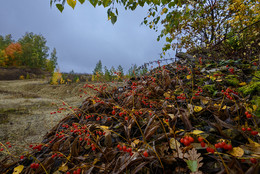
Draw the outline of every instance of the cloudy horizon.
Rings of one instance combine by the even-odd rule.
[[[16,41],[20,38],[27,32],[32,32],[35,34],[41,34],[46,38],[50,53],[54,47],[57,49],[58,64],[61,72],[69,72],[72,70],[78,73],[91,73],[99,59],[103,65],[109,68],[113,65],[116,69],[120,64],[126,72],[133,64],[141,65],[150,61],[158,60],[164,44],[164,40],[157,42],[156,40],[159,33],[144,25],[140,25],[147,13],[148,8],[138,8],[134,11],[126,11],[121,7],[119,7],[119,14],[117,22],[114,26],[107,19],[107,8],[99,7],[94,8],[88,1],[82,5],[77,4],[74,10],[67,5],[62,14],[54,7],[50,8],[49,0],[35,0],[19,1],[9,0],[0,6],[0,35],[4,36],[10,33]]]

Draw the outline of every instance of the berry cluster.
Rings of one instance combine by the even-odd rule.
[[[224,90],[221,91],[228,99],[233,100],[233,98],[229,95],[233,93],[234,94],[238,95],[238,93],[229,88],[227,88],[225,92]]]
[[[193,138],[189,136],[185,136],[185,137],[180,139],[180,142],[186,146],[188,146],[192,143],[194,142],[194,138]]]
[[[177,95],[177,99],[185,100],[186,98],[185,94],[183,93],[181,94],[178,96]]]
[[[133,155],[132,150],[132,148],[127,148],[124,144],[122,147],[119,143],[117,146],[118,150],[120,150],[121,152],[121,150],[125,152],[128,152],[131,157]]]
[[[35,169],[39,168],[39,163],[32,163],[30,166],[30,168]]]
[[[203,91],[201,87],[198,87],[198,90],[195,94],[195,96],[199,96]]]
[[[232,145],[230,144],[226,144],[224,140],[223,142],[220,142],[215,144],[215,148],[221,148],[229,151],[233,149]]]
[[[252,135],[254,136],[258,134],[258,132],[253,130],[251,129],[253,128],[247,127],[249,128],[242,127],[242,131],[249,131],[251,134]]]
[[[81,169],[79,167],[76,171],[75,169],[72,174],[79,174],[81,173]],[[67,172],[65,173],[67,174],[71,174],[69,171]]]
[[[247,111],[246,110],[245,114],[247,118],[252,118],[252,115]]]
[[[201,143],[201,147],[205,147],[206,144],[205,143],[202,137],[198,137],[198,141]]]
[[[234,74],[234,68],[229,68],[229,72],[232,74]]]

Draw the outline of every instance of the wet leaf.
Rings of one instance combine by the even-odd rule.
[[[24,168],[24,166],[22,165],[18,165],[20,166],[15,167],[13,171],[13,174],[20,174]]]
[[[235,147],[232,149],[233,150],[228,153],[236,157],[242,157],[244,154],[244,150],[242,148],[238,147]]]
[[[194,106],[194,111],[196,112],[200,112],[203,108],[200,106]]]

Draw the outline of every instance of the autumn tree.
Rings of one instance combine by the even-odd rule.
[[[47,59],[46,62],[46,67],[47,71],[51,72],[55,72],[54,71],[58,64],[57,61],[57,54],[56,56],[57,52],[55,47],[51,53],[51,55],[50,59]]]
[[[5,65],[10,66],[19,66],[21,64],[20,60],[22,59],[20,59],[22,52],[22,48],[20,43],[11,43],[10,45],[5,48],[5,53],[7,57]]]

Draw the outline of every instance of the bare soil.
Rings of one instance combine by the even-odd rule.
[[[12,146],[9,150],[14,154],[18,154],[26,150],[29,144],[34,143],[41,142],[44,135],[63,118],[71,111],[63,111],[62,113],[50,114],[52,112],[56,111],[61,106],[63,101],[70,106],[75,107],[81,106],[80,105],[86,96],[85,94],[81,99],[82,92],[78,91],[83,87],[84,83],[79,83],[59,85],[52,85],[48,84],[48,79],[40,79],[34,80],[30,79],[27,80],[0,81],[0,142],[2,143],[11,142]],[[93,95],[93,91],[88,91],[88,95]]]

